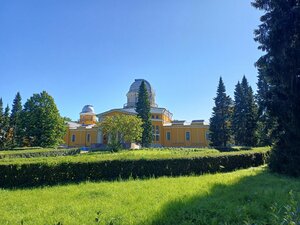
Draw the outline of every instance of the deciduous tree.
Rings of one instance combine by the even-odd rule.
[[[100,128],[101,127],[104,134],[109,136],[109,145],[111,149],[115,151],[122,147],[121,144],[124,143],[130,143],[139,142],[141,139],[143,130],[142,127],[142,121],[139,117],[131,115],[123,115],[119,114],[121,115],[110,116],[106,117],[100,124]]]
[[[27,100],[22,111],[22,118],[21,125],[24,132],[25,138],[27,142],[30,146],[42,146],[40,147],[56,146],[62,142],[63,135],[65,134],[65,129],[64,122],[60,115],[56,105],[53,98],[44,90],[41,94],[34,94],[31,98]]]

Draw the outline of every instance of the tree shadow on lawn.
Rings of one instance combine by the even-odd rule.
[[[270,173],[265,170],[254,176],[250,176],[243,178],[233,185],[216,184],[211,188],[210,193],[203,194],[186,199],[175,200],[168,203],[155,215],[143,224],[160,225],[191,225],[195,224],[199,225],[216,224],[281,224],[283,220],[293,216],[298,218],[298,222],[294,224],[300,224],[300,179],[290,178]],[[293,202],[293,200],[297,201],[298,209]],[[293,195],[288,194],[293,189]]]

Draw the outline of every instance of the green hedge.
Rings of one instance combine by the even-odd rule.
[[[71,155],[75,155],[80,153],[80,149],[50,149],[52,150],[47,149],[43,149],[39,148],[40,149],[32,150],[34,149],[29,150],[25,150],[9,151],[6,153],[5,151],[1,152],[0,157],[0,159],[11,158],[24,158],[43,157],[50,157]]]
[[[242,168],[255,167],[266,163],[269,156],[269,152],[251,152],[243,154],[199,157],[195,158],[168,159],[138,160],[114,160],[87,162],[64,162],[56,164],[39,163],[23,164],[0,164],[0,187],[8,188],[19,187],[28,187],[46,185],[52,185],[64,183],[85,181],[110,180],[121,178],[125,179],[130,177],[137,178],[167,176],[173,176],[221,172],[227,172]]]

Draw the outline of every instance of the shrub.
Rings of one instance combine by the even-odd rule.
[[[0,159],[9,158],[23,158],[42,157],[50,157],[71,155],[75,155],[80,153],[80,149],[51,149],[53,150],[46,149],[42,149],[41,148],[34,150],[35,149],[26,150],[22,150],[18,149],[18,150],[11,153],[12,152],[6,152],[8,153],[3,152],[3,154],[0,154]]]
[[[248,152],[250,153],[208,156],[192,158],[162,159],[119,160],[71,162],[66,161],[57,163],[35,162],[19,164],[17,163],[4,163],[0,164],[0,187],[25,187],[45,185],[52,185],[61,183],[78,182],[88,180],[94,181],[99,180],[111,180],[121,178],[126,179],[130,177],[137,178],[167,176],[174,176],[209,173],[223,172],[227,172],[242,168],[254,167],[264,164],[268,158],[269,152]]]

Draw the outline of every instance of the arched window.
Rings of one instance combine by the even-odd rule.
[[[72,137],[72,142],[75,142],[76,138],[75,134],[73,134]]]

